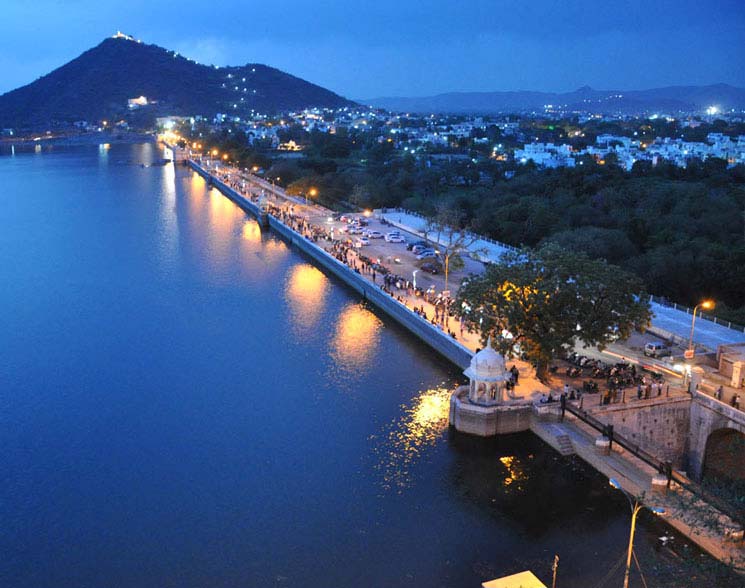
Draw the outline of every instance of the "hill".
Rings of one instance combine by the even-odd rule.
[[[541,111],[549,104],[569,110],[603,113],[641,114],[655,112],[669,113],[702,110],[710,106],[715,106],[722,110],[745,109],[745,90],[724,84],[705,86],[675,86],[645,90],[622,91],[614,90],[596,90],[586,86],[572,92],[561,93],[525,91],[503,92],[455,92],[420,98],[402,97],[386,97],[359,101],[365,104],[400,112],[450,112],[455,113],[478,112],[483,113]]]
[[[148,118],[164,115],[205,115],[211,117],[219,112],[239,116],[247,115],[251,110],[268,113],[312,107],[342,107],[353,103],[335,93],[281,71],[261,64],[248,64],[237,67],[219,67],[202,65],[161,47],[141,43],[122,34],[104,41],[61,67],[27,85],[0,96],[0,127],[27,128],[61,125],[83,120],[91,122],[106,119],[116,120],[127,115],[148,113]],[[145,96],[150,104],[136,111],[128,110],[128,99]]]

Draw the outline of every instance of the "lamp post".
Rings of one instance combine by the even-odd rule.
[[[632,515],[628,549],[623,588],[628,588],[629,582],[629,576],[632,556],[633,554],[633,545],[635,533],[637,515],[644,507],[635,496],[632,501],[632,498],[621,486],[619,482],[614,478],[610,478],[609,482],[611,486],[623,492],[629,502]],[[648,509],[654,513],[660,515],[666,513],[664,508],[649,506]]]
[[[308,205],[308,195],[309,195],[313,198],[317,197],[318,191],[316,188],[310,188],[310,189],[306,194],[305,201],[306,199],[306,205]]]
[[[693,312],[689,341],[687,356],[688,359],[692,359],[694,355],[694,344],[693,340],[696,317],[696,314],[699,308],[699,307],[708,310],[712,310],[715,306],[715,302],[711,300],[704,300],[695,306]]]

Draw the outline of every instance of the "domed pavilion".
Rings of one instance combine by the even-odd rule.
[[[471,403],[484,406],[490,406],[499,404],[505,401],[504,395],[506,384],[511,378],[511,374],[506,368],[504,357],[492,348],[491,337],[489,337],[486,347],[474,355],[469,366],[463,373],[470,379],[468,398]]]

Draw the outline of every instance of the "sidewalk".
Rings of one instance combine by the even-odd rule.
[[[601,434],[567,412],[564,422],[558,422],[558,418],[542,420],[534,418],[530,430],[558,450],[560,446],[558,438],[563,435],[568,437],[576,454],[585,461],[610,479],[614,477],[630,495],[638,497],[646,505],[664,508],[666,512],[662,516],[669,524],[714,557],[724,562],[730,562],[741,573],[745,574],[745,545],[742,540],[736,542],[726,539],[726,531],[740,528],[733,521],[676,484],[672,483],[671,490],[663,492],[652,489],[652,479],[657,473],[652,467],[631,455],[615,443],[611,455],[601,455],[595,445],[595,439]]]

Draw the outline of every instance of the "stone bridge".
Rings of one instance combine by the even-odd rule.
[[[700,392],[694,392],[690,410],[688,445],[688,461],[689,473],[693,478],[700,479],[709,475],[721,475],[730,479],[745,480],[745,412],[741,411]]]

